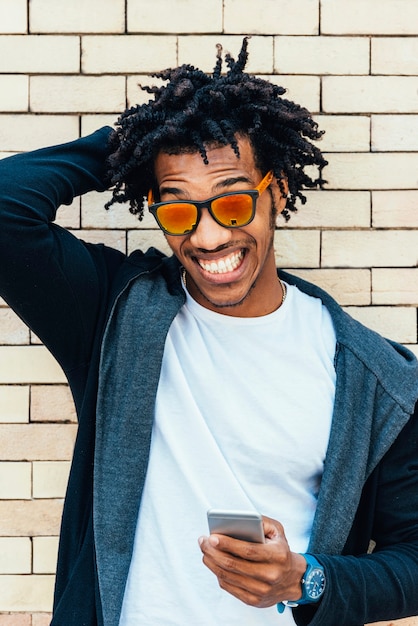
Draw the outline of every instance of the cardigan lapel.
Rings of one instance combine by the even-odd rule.
[[[179,283],[176,293],[168,294],[167,282],[161,272],[154,275],[144,275],[130,283],[116,303],[103,340],[98,397],[94,485],[94,527],[98,574],[104,622],[105,626],[117,626],[119,619],[130,562],[141,496],[146,474],[154,413],[154,407],[166,335],[173,319],[186,298]]]

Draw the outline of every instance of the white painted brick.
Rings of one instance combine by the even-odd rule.
[[[17,152],[31,150],[54,144],[67,142],[78,138],[78,116],[50,115],[24,115],[0,115],[0,144],[4,150]]]
[[[373,226],[376,228],[418,228],[418,190],[406,190],[404,191],[374,191],[372,194],[372,206]]]
[[[63,505],[63,501],[59,499],[47,500],[31,500],[0,501],[0,534],[4,536],[47,536],[58,535],[59,531]]]
[[[87,112],[121,112],[125,107],[125,78],[121,76],[32,76],[30,80],[30,107],[33,112],[61,113],[66,112],[72,113]]]
[[[52,613],[32,613],[32,625],[30,626],[50,626],[50,624],[52,617]],[[404,626],[414,626],[411,624],[407,625]]]
[[[154,99],[153,95],[146,92],[139,86],[160,86],[164,84],[164,80],[148,75],[135,75],[127,77],[127,97],[128,107],[146,103],[150,100]]]
[[[368,74],[370,63],[369,43],[366,38],[358,37],[300,37],[276,36],[275,40],[274,55],[274,68],[277,73],[300,74]]]
[[[27,0],[0,0],[0,33],[4,34],[11,33],[27,33]]]
[[[287,268],[310,268],[319,267],[320,257],[320,234],[318,231],[286,230],[284,229],[275,231],[274,247],[276,263],[278,267]]]
[[[325,155],[329,163],[325,171],[326,177],[330,189],[352,189],[363,190],[378,189],[382,190],[389,189],[415,189],[418,185],[418,153],[361,153],[357,154],[345,153],[332,153]]]
[[[282,97],[288,100],[294,101],[307,109],[311,112],[318,112],[320,109],[320,78],[316,76],[293,76],[279,74],[281,75],[263,75],[259,77],[285,88],[287,93]]]
[[[81,116],[81,136],[86,136],[92,133],[98,129],[105,126],[109,126],[114,127],[118,115],[112,114],[104,115],[96,114],[87,114]]]
[[[418,151],[418,115],[373,115],[371,121],[372,150],[377,151]]]
[[[31,540],[27,537],[8,537],[6,538],[0,537],[0,574],[27,574],[31,573],[32,549]]]
[[[101,243],[119,250],[122,252],[126,252],[126,234],[124,230],[81,230],[79,231],[72,231],[75,235],[84,241],[92,243]]]
[[[34,576],[14,575],[4,575],[0,577],[0,586],[1,590],[0,599],[0,611],[50,611],[52,607],[54,580],[53,575],[38,575]]]
[[[297,213],[291,213],[291,218],[286,224],[286,228],[333,228],[370,227],[370,192],[357,191],[347,192],[318,190],[320,191],[308,191],[304,192],[307,199],[307,203],[299,208]],[[282,218],[278,215],[277,221],[278,227],[283,225]],[[326,178],[326,169],[324,174]]]
[[[322,235],[322,266],[327,267],[415,267],[418,263],[418,231],[398,230],[390,231],[325,231]]]
[[[29,329],[11,309],[7,308],[0,308],[0,344],[5,345],[23,345],[29,343]]]
[[[132,229],[150,227],[155,229],[156,225],[155,220],[147,209],[144,213],[145,217],[143,221],[139,221],[138,217],[131,214],[127,204],[115,204],[108,210],[104,209],[104,204],[111,199],[111,191],[102,193],[91,192],[82,197],[82,227],[89,229],[118,229],[125,228]]]
[[[32,331],[30,331],[30,344],[33,345],[42,345],[42,342],[38,336]]]
[[[6,500],[9,499],[31,499],[31,484],[32,468],[31,463],[25,462],[0,462],[0,499]]]
[[[418,306],[418,268],[408,268],[404,269],[394,268],[374,268],[372,271],[372,302],[375,304],[397,304]]]
[[[328,292],[341,306],[356,305],[369,305],[371,302],[371,282],[369,270],[325,269],[295,270],[291,269],[290,272],[303,279],[313,283]]]
[[[368,152],[370,148],[370,119],[368,116],[328,115],[315,116],[320,129],[325,131],[325,133],[317,145],[323,152]]]
[[[63,498],[65,495],[70,467],[70,462],[66,461],[60,461],[50,462],[47,461],[43,462],[33,462],[33,487],[32,496],[35,498]]]
[[[0,77],[0,111],[9,112],[23,112],[28,110],[29,89],[27,76],[15,75],[4,75]]]
[[[36,574],[55,574],[56,566],[58,547],[58,537],[33,537],[33,572]]]
[[[176,65],[176,38],[172,36],[138,36],[134,35],[114,36],[98,36],[83,36],[82,41],[82,72],[87,73],[133,73],[158,71],[167,67]],[[102,111],[110,111],[109,108]]]
[[[372,38],[371,59],[371,74],[377,74],[412,75],[418,75],[418,37],[386,38]],[[415,19],[418,20],[418,10],[416,9]]]
[[[187,37],[183,36],[178,36],[178,64],[191,64],[206,72],[212,72],[216,62],[216,57],[217,51],[216,46],[218,43],[222,45],[224,52],[230,52],[233,58],[237,59],[242,43],[242,36],[224,35],[220,36],[202,36],[198,37],[192,36]],[[273,37],[259,37],[255,36],[250,39],[248,50],[249,52],[249,57],[246,69],[249,73],[273,74]],[[228,68],[224,66],[224,72]]]
[[[55,222],[59,225],[65,228],[70,229],[79,229],[81,224],[81,201],[80,197],[76,197],[70,205],[62,205],[59,209],[56,216]]]
[[[164,235],[161,230],[135,230],[128,232],[128,253],[132,253],[134,251],[139,249],[145,251],[150,247],[154,247],[171,257],[172,253]]]
[[[0,459],[6,461],[17,461],[23,458],[25,459],[39,461],[57,461],[70,460],[72,455],[77,428],[76,424],[32,424],[26,425],[9,424],[11,425],[1,424],[0,431],[2,439],[0,442]]]
[[[175,5],[171,5],[165,0],[153,0],[153,2],[144,2],[144,0],[129,0],[127,4],[127,26],[128,32],[145,33],[206,33],[222,31],[223,13],[222,0],[212,0],[208,2],[201,2],[201,0],[178,0]]]
[[[418,357],[418,345],[414,344],[407,344],[407,346],[416,357],[417,359]],[[409,626],[408,624],[405,624],[405,626]],[[413,624],[412,622],[410,626]],[[389,624],[388,626],[390,626]]]
[[[418,112],[418,98],[417,81],[415,77],[401,76],[394,77],[382,76],[323,76],[323,111],[329,113],[363,113],[407,113]]]
[[[326,34],[410,34],[415,35],[417,31],[417,8],[414,0],[365,0],[321,0],[321,33]]]
[[[412,307],[407,307],[373,306],[371,307],[347,307],[346,310],[350,315],[368,327],[374,330],[385,337],[401,343],[415,343],[417,339],[416,310]]]
[[[95,32],[107,33],[125,32],[125,0],[74,0],[62,3],[55,0],[31,0],[29,5],[30,9],[30,29],[32,33],[88,33]]]
[[[67,382],[62,370],[56,361],[48,351],[42,346],[2,346],[0,349],[0,384],[14,383],[18,384],[27,383],[58,383]]]
[[[14,386],[6,386],[0,385],[0,423],[27,423],[29,420],[29,386],[24,385]]]
[[[319,30],[319,11],[318,0],[300,0],[296,3],[292,0],[264,0],[256,3],[252,0],[224,0],[224,31],[230,33],[267,34],[274,34],[278,33],[300,35],[316,35]]]
[[[76,413],[73,399],[68,385],[31,385],[30,408],[30,418],[31,422],[76,422]]]
[[[78,72],[80,61],[79,37],[73,36],[38,36],[16,35],[5,35],[0,37],[0,72],[29,73],[40,72],[44,73],[57,72],[63,73]]]

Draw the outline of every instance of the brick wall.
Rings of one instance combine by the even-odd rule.
[[[352,315],[391,338],[408,345],[417,355],[418,251],[418,3],[413,0],[215,0],[125,0],[0,0],[0,156],[76,138],[114,120],[122,109],[143,99],[136,84],[148,82],[146,73],[189,61],[208,71],[214,66],[216,42],[237,54],[243,34],[251,33],[249,70],[286,86],[289,97],[309,108],[327,133],[321,144],[329,161],[327,191],[309,193],[308,205],[285,226],[280,221],[276,239],[277,263],[327,288]],[[49,620],[60,515],[76,427],[74,409],[62,372],[40,343],[0,299],[0,626],[45,626]],[[91,194],[63,209],[58,222],[91,241],[103,241],[125,251],[153,244],[168,249],[149,215],[141,224],[125,210],[103,211],[103,195]],[[402,621],[404,626],[418,623],[412,619]]]

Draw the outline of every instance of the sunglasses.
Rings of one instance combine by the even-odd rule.
[[[202,208],[207,208],[213,219],[221,226],[231,228],[237,228],[245,226],[251,222],[255,216],[256,202],[258,198],[269,186],[273,178],[273,174],[270,170],[256,188],[251,190],[226,192],[204,201],[187,201],[179,200],[154,203],[154,197],[151,189],[148,194],[148,204],[149,210],[154,216],[160,228],[168,235],[184,235],[192,233],[197,227],[200,220]]]

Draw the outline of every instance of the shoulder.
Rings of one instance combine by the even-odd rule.
[[[313,284],[285,272],[280,272],[280,277],[287,282],[296,286],[304,293],[312,297],[320,299],[330,314],[336,335],[338,350],[343,350],[350,353],[355,360],[373,374],[387,391],[393,396],[402,396],[402,404],[406,403],[409,407],[418,399],[418,361],[411,351],[404,346],[380,335],[353,318],[325,291]]]

